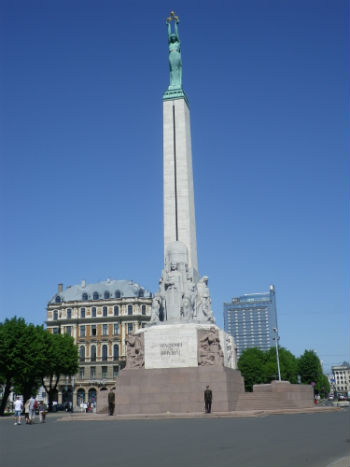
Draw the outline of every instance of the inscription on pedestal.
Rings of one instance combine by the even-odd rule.
[[[145,355],[145,369],[160,368],[198,367],[197,348],[197,331],[195,327],[187,328],[183,326],[172,325],[174,326],[158,326],[153,328],[149,328],[144,335]]]

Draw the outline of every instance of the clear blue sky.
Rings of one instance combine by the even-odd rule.
[[[272,282],[276,289],[281,344],[298,356],[306,349],[315,349],[326,367],[349,359],[348,244],[349,155],[348,132],[349,84],[348,1],[278,0],[178,1],[2,0],[0,16],[1,72],[1,320],[16,315],[38,324],[46,319],[45,308],[60,282],[70,285],[107,279],[132,279],[155,292],[163,263],[162,190],[162,95],[169,83],[166,17],[173,8],[180,17],[184,88],[190,100],[199,268],[201,274],[208,274],[216,322],[223,327],[223,303],[240,294],[265,291]]]

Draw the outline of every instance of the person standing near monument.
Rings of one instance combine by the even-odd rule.
[[[212,392],[208,384],[204,393],[205,409],[206,413],[211,413],[212,397]]]
[[[108,406],[109,414],[111,417],[114,413],[115,405],[115,397],[114,388],[113,388],[109,391],[108,396]]]

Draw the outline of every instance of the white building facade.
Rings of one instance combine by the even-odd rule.
[[[333,390],[339,393],[347,394],[350,390],[350,364],[344,364],[332,366],[332,372],[333,376],[332,381]]]

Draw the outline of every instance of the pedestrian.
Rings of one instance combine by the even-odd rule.
[[[36,400],[34,396],[32,395],[29,401],[29,416],[30,424],[34,423],[35,417],[35,406],[37,401]]]
[[[46,410],[47,408],[43,401],[40,401],[38,408],[39,412],[39,419],[41,423],[45,423],[46,414]]]
[[[24,407],[25,415],[25,423],[28,424],[30,423],[29,412],[30,411],[29,407],[30,403],[30,399],[28,399],[25,403]]]
[[[206,413],[211,413],[211,408],[213,396],[212,398],[212,392],[208,385],[207,385],[205,390],[204,393],[205,409]]]
[[[21,425],[21,415],[23,407],[23,405],[22,401],[18,395],[14,403],[14,413],[15,421],[14,425]]]
[[[109,415],[112,416],[114,412],[115,406],[115,395],[114,391],[115,387],[111,388],[108,394],[108,405]]]

